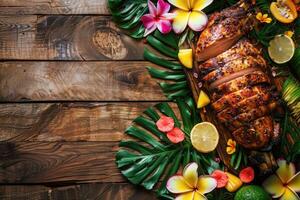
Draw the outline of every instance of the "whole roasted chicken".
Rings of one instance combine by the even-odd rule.
[[[211,106],[215,112],[217,120],[222,123],[230,131],[237,142],[246,148],[253,149],[259,149],[267,146],[272,139],[278,137],[278,128],[271,116],[271,112],[278,106],[278,92],[274,91],[267,64],[260,49],[244,36],[252,29],[253,19],[249,11],[249,3],[242,1],[237,4],[220,12],[215,13],[210,16],[208,25],[199,38],[196,49],[196,58],[198,65],[195,69],[202,86],[208,93],[212,102]]]

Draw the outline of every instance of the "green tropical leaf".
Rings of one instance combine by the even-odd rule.
[[[148,0],[108,0],[108,6],[111,12],[113,19],[118,25],[121,28],[127,30],[127,31],[131,37],[138,39],[142,38],[144,34],[145,29],[140,20],[142,16],[148,12],[147,1]]]
[[[202,173],[208,173],[207,169],[214,164],[213,157],[211,154],[202,154],[198,152],[192,147],[189,136],[189,133],[191,129],[195,124],[200,122],[199,113],[196,112],[191,96],[184,99],[177,99],[176,103],[171,106],[167,102],[160,103],[152,107],[146,109],[144,113],[133,121],[134,124],[127,128],[124,133],[135,139],[123,141],[119,143],[120,149],[116,155],[116,162],[122,173],[129,181],[135,184],[139,184],[149,190],[153,189],[160,180],[162,183],[157,189],[158,196],[168,196],[168,192],[165,187],[167,179],[176,173],[180,167],[185,165],[190,162],[196,162],[204,168],[199,170]],[[156,123],[162,114],[174,118],[175,126],[183,130],[185,134],[185,140],[178,144],[174,144],[167,138],[165,133],[160,132],[156,126]],[[180,117],[176,115],[180,112]],[[182,119],[183,123],[179,120]]]
[[[153,78],[160,79],[168,82],[161,82],[159,83],[166,97],[171,100],[182,97],[191,96],[191,92],[188,85],[186,75],[184,71],[184,67],[178,62],[178,50],[179,37],[173,33],[170,33],[166,35],[162,35],[159,31],[156,31],[153,36],[148,36],[147,39],[148,45],[150,46],[161,54],[165,55],[166,57],[159,56],[155,53],[150,51],[149,48],[145,47],[144,52],[144,58],[157,65],[165,69],[159,69],[155,67],[147,67],[150,74]],[[173,60],[176,59],[176,61]]]

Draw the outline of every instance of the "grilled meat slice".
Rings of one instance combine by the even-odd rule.
[[[267,145],[269,141],[274,129],[273,126],[273,121],[271,117],[272,116],[265,116],[255,120],[251,123],[242,127],[241,127],[233,132],[232,134],[234,138],[238,143],[247,148],[256,149],[262,148],[263,147]]]
[[[233,47],[219,55],[204,62],[199,65],[199,71],[201,75],[205,75],[207,74],[211,71],[217,68],[224,66],[226,63],[236,59],[245,57],[246,56],[252,56],[256,57],[256,56],[261,54],[261,51],[254,46],[248,39],[241,39],[238,43],[233,46]]]
[[[212,58],[222,53],[233,46],[243,35],[251,30],[251,24],[249,19],[246,15],[241,18],[226,18],[222,20],[218,23],[214,23],[203,31],[199,38],[196,50],[196,57],[197,61],[204,61],[208,59]]]
[[[213,102],[217,101],[219,99],[223,96],[230,93],[235,92],[244,88],[251,88],[252,86],[264,83],[270,83],[270,80],[267,74],[266,74],[261,71],[255,71],[249,74],[246,74],[240,77],[225,83],[221,84],[218,86],[214,88],[210,88],[211,94],[211,98]]]
[[[223,77],[225,77],[231,74],[235,73],[244,69],[251,68],[256,68],[263,69],[265,70],[267,65],[266,64],[265,60],[259,55],[257,57],[249,56],[244,57],[236,59],[227,63],[223,66],[211,72],[204,77],[203,76],[203,80],[208,82],[210,84],[219,79]]]
[[[268,105],[257,106],[259,107],[253,109],[249,111],[238,115],[229,121],[221,121],[227,125],[229,129],[233,131],[234,130],[237,128],[242,127],[243,125],[248,123],[256,119],[264,116],[269,114],[278,106],[278,102],[274,100],[275,101],[271,101]]]
[[[225,109],[217,114],[217,118],[218,118],[220,122],[225,122],[229,121],[233,119],[237,116],[242,113],[246,113],[251,111],[252,110],[257,108],[257,106],[264,106],[268,104],[270,99],[271,99],[271,95],[269,92],[265,91],[262,92],[257,94],[251,97],[245,99],[237,103],[236,105],[230,106]]]
[[[225,108],[229,106],[229,107],[233,107],[235,105],[239,102],[247,98],[251,97],[260,93],[266,92],[266,91],[268,87],[267,87],[263,85],[258,85],[260,86],[256,86],[248,88],[244,88],[240,90],[229,94],[222,97],[218,100],[217,101],[212,103],[211,105],[213,109],[217,112],[219,112],[221,111]]]

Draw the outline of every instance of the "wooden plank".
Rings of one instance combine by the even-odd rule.
[[[143,42],[134,40],[119,30],[109,17],[105,16],[39,16],[35,15],[19,16],[0,16],[0,60],[11,60],[15,59],[20,60],[143,60]]]
[[[123,182],[125,181],[117,167],[115,163],[115,154],[118,149],[118,142],[0,142],[0,183],[3,184],[31,184],[50,183],[54,184],[61,183],[72,183],[95,182]]]
[[[0,101],[10,101],[14,102],[19,101],[146,101],[159,101],[166,100],[156,80],[150,77],[145,67],[152,64],[148,62],[126,62],[121,62],[4,62],[0,63]]]
[[[125,139],[124,131],[132,122],[137,116],[141,115],[143,111],[147,108],[156,104],[154,103],[140,103],[133,102],[131,103],[37,103],[15,104],[0,104],[0,141],[20,142],[25,141],[53,142],[58,141],[95,141],[116,142]],[[175,108],[175,104],[170,105]]]
[[[0,0],[0,15],[15,15],[38,14],[62,14],[66,15],[73,14],[95,14],[108,15],[109,11],[107,7],[107,0],[25,0],[27,1],[21,0]]]
[[[45,200],[56,200],[69,199],[76,200],[93,199],[98,200],[102,199],[117,200],[139,199],[148,200],[152,200],[156,199],[154,192],[147,191],[142,188],[134,186],[128,183],[124,184],[116,183],[95,183],[91,184],[84,184],[72,185],[57,187],[48,187],[40,185],[28,186],[29,185],[6,186],[0,186],[0,200],[22,200],[26,199]]]

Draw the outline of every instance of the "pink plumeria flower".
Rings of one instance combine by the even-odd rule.
[[[176,15],[172,13],[168,13],[170,9],[171,5],[163,0],[158,0],[157,5],[157,9],[154,4],[149,0],[148,2],[149,14],[144,14],[146,15],[142,16],[141,20],[145,28],[145,31],[144,36],[146,36],[153,32],[157,27],[158,29],[161,33],[166,34],[170,32],[172,28],[171,21],[175,16]]]
[[[182,33],[188,25],[193,31],[200,31],[204,29],[208,22],[208,20],[207,16],[202,10],[212,3],[214,1],[212,0],[169,0],[167,1],[176,7],[177,7],[174,12],[176,15],[172,24],[174,32],[178,34]]]

